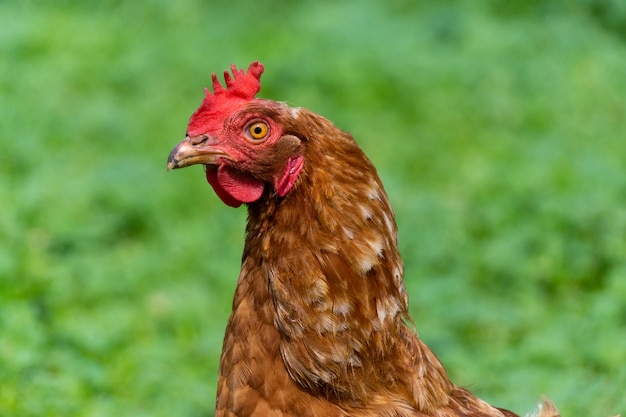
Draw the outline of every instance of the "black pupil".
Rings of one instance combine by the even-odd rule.
[[[254,126],[254,132],[257,136],[258,135],[262,134],[263,130],[264,129],[260,126],[256,126],[255,128]]]

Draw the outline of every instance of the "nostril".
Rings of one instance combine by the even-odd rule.
[[[192,137],[189,138],[189,142],[193,145],[198,145],[202,143],[207,141],[209,138],[210,137],[206,134],[201,134],[203,135],[200,135]]]

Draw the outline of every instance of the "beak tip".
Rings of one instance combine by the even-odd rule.
[[[171,151],[168,157],[167,162],[167,170],[168,172],[174,169],[178,168],[178,163],[177,152],[180,145],[179,143],[172,151]]]

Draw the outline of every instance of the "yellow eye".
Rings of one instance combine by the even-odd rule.
[[[269,128],[267,124],[263,122],[256,122],[251,124],[248,128],[248,133],[252,139],[259,140],[264,138],[268,135]]]

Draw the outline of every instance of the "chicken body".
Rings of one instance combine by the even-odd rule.
[[[450,382],[440,361],[411,329],[394,215],[376,170],[351,137],[324,118],[307,110],[268,100],[252,99],[235,105],[214,124],[204,129],[191,119],[192,133],[172,151],[168,164],[171,169],[198,163],[207,165],[207,178],[223,201],[230,205],[247,204],[249,214],[241,271],[226,332],[220,366],[215,416],[299,416],[354,416],[513,417],[517,414],[492,406]],[[539,417],[558,417],[558,413],[548,401]]]

